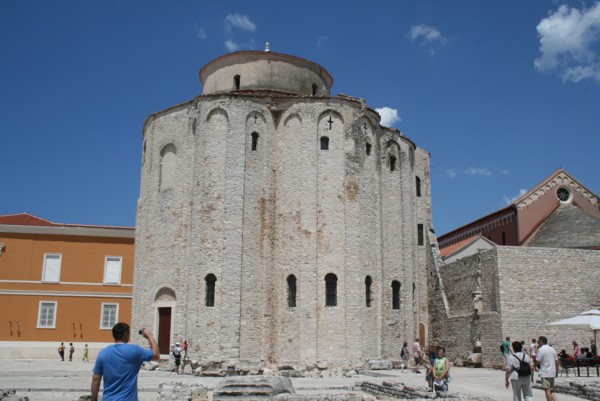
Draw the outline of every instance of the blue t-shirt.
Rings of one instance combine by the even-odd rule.
[[[153,351],[134,344],[117,343],[107,347],[100,352],[93,369],[94,374],[103,376],[104,387],[102,401],[137,401],[137,377],[141,366],[144,361],[150,361],[154,355]]]

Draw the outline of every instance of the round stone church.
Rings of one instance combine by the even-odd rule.
[[[402,342],[428,338],[427,278],[430,255],[431,216],[429,154],[400,131],[380,125],[380,115],[360,98],[330,93],[334,78],[320,65],[298,57],[267,51],[242,51],[224,55],[207,63],[198,73],[204,90],[198,97],[149,116],[144,126],[140,197],[137,212],[132,328],[150,327],[156,334],[162,354],[167,354],[172,343],[188,340],[190,356],[201,360],[273,364],[313,363],[319,361],[347,361],[355,364],[374,359],[399,359]]]

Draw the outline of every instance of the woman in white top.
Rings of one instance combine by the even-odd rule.
[[[513,401],[522,401],[521,393],[523,396],[525,401],[532,401],[533,397],[532,396],[533,371],[532,360],[526,353],[522,351],[522,346],[521,342],[516,341],[511,344],[514,351],[508,358],[505,373],[505,385],[507,389],[509,385],[509,380],[512,385],[513,393]],[[527,371],[523,372],[518,372],[522,362],[529,366],[528,375]]]

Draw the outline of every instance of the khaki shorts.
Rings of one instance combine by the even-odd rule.
[[[544,389],[553,389],[554,387],[554,377],[543,377],[541,382],[543,390]]]

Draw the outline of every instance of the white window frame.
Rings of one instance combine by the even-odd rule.
[[[100,329],[103,330],[112,330],[113,326],[119,321],[119,303],[102,303],[101,307],[100,322]],[[105,314],[105,306],[114,306],[116,307],[115,318],[114,323],[111,323],[107,326],[103,326]]]
[[[43,300],[39,302],[38,312],[37,327],[37,328],[44,329],[55,329],[56,327],[56,321],[58,302],[56,301],[43,301]],[[41,325],[42,309],[42,305],[45,304],[53,304],[54,306],[52,317],[52,324],[50,325]]]
[[[62,266],[62,254],[58,253],[45,253],[43,263],[42,282],[47,283],[60,283],[60,278]],[[58,256],[58,270],[57,274],[58,278],[56,280],[52,280],[47,277],[49,267],[48,265],[48,261],[50,257],[55,257]]]
[[[105,259],[104,274],[103,283],[106,285],[121,285],[122,274],[123,266],[123,257],[121,256],[106,256]],[[113,259],[112,260],[116,261],[117,260],[117,258],[120,263],[118,275],[118,280],[114,281],[109,281],[108,273],[109,265],[109,260]]]

